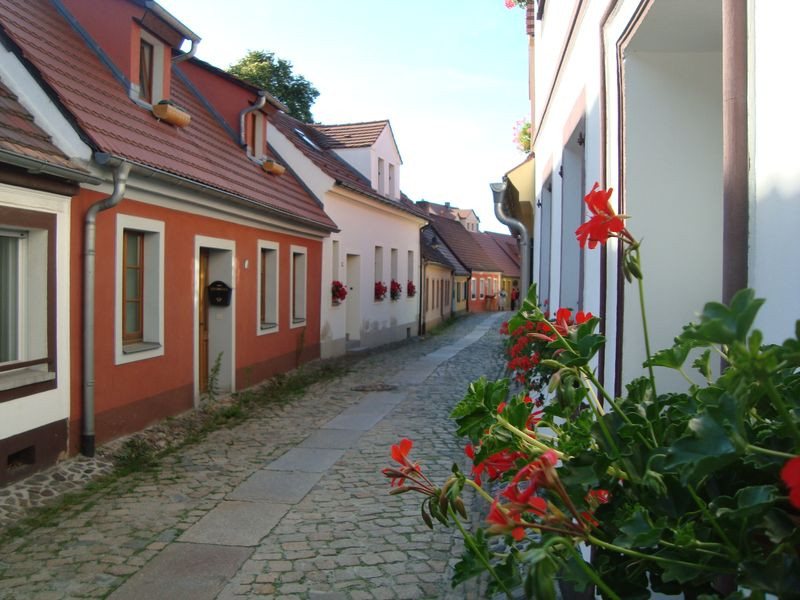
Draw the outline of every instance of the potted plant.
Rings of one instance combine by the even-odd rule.
[[[416,288],[413,282],[414,281],[409,280],[407,283],[407,289],[406,293],[408,298],[411,298],[415,296],[416,292]]]
[[[347,290],[347,286],[338,280],[334,280],[331,287],[332,299],[332,303],[336,305],[340,304],[346,297],[348,292]]]
[[[388,290],[387,286],[381,281],[376,281],[374,288],[374,295],[375,301],[382,301],[385,297]]]
[[[152,113],[159,119],[178,127],[182,128],[188,126],[191,120],[191,116],[186,109],[171,100],[164,99],[152,106]]]
[[[400,283],[396,280],[392,279],[390,283],[390,296],[392,300],[398,300],[402,293],[402,287]]]

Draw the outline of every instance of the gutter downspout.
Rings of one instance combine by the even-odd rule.
[[[504,177],[503,182],[489,184],[493,194],[495,216],[502,223],[518,233],[520,236],[520,250],[522,259],[521,272],[520,307],[522,299],[527,297],[528,290],[531,284],[530,279],[531,275],[530,270],[530,236],[527,230],[521,221],[512,218],[507,215],[503,206],[503,202],[507,186],[507,178]]]
[[[114,187],[112,195],[93,204],[86,213],[84,227],[83,326],[83,387],[81,453],[88,457],[93,457],[95,453],[95,440],[94,365],[95,267],[96,243],[96,220],[98,213],[113,207],[119,203],[124,196],[131,164],[123,161],[114,169]]]
[[[199,39],[190,39],[191,43],[190,49],[185,53],[176,56],[171,59],[171,62],[173,66],[178,64],[191,58],[195,55],[199,43]]]
[[[240,133],[240,137],[239,141],[242,148],[247,146],[246,138],[245,119],[247,114],[254,112],[260,109],[265,105],[267,97],[265,91],[261,90],[258,93],[258,98],[255,104],[242,110],[239,115]],[[254,144],[255,146],[255,139]]]

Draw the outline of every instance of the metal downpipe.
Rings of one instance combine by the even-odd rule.
[[[112,195],[95,203],[87,210],[84,226],[84,261],[83,294],[83,379],[81,453],[88,457],[93,457],[95,452],[94,353],[95,280],[96,224],[97,214],[118,204],[124,195],[131,166],[129,162],[121,162],[114,170],[114,187]]]
[[[494,208],[495,216],[502,223],[518,233],[520,237],[521,269],[520,303],[527,295],[531,283],[530,254],[530,235],[522,222],[511,217],[506,214],[503,202],[507,186],[507,180],[500,183],[495,183],[489,184],[493,194]]]
[[[240,133],[240,145],[245,148],[247,144],[246,139],[245,119],[247,115],[260,109],[265,105],[267,97],[265,91],[261,90],[258,93],[258,98],[255,104],[242,110],[239,115]],[[255,140],[253,142],[255,145]]]

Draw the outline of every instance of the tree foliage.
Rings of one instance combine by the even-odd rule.
[[[311,106],[319,95],[319,91],[307,80],[303,76],[294,74],[291,62],[277,57],[273,52],[251,50],[241,60],[229,67],[228,72],[258,87],[267,91],[287,106],[290,115],[304,122],[312,122]]]

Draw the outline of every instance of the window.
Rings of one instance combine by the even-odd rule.
[[[375,282],[383,281],[383,250],[382,246],[375,246],[374,259],[374,278]]]
[[[472,300],[476,299],[476,281],[473,277],[473,279],[471,279],[471,298]]]
[[[425,284],[425,288],[424,292],[425,298],[425,310],[428,311],[430,307],[429,296],[429,292],[430,280],[426,277]]]
[[[457,284],[455,288],[456,294],[456,302],[461,302],[461,286]]]
[[[398,281],[398,250],[393,247],[390,251],[390,261],[391,279],[397,281]]]
[[[414,282],[415,267],[414,258],[414,254],[413,250],[409,250],[407,258],[407,280]]]
[[[139,39],[138,76],[138,83],[131,82],[130,96],[136,100],[152,105],[165,98],[165,67],[165,44],[142,28]],[[134,72],[132,79],[136,76]]]
[[[383,194],[385,189],[384,182],[384,172],[385,168],[383,159],[379,158],[378,161],[377,184],[378,193]]]
[[[340,242],[337,240],[332,240],[332,280],[339,280],[340,275],[339,271],[340,265]]]
[[[485,292],[486,280],[482,278],[480,280],[480,298],[484,298],[485,296]]]
[[[143,339],[143,309],[144,299],[143,295],[144,281],[144,232],[132,230],[124,230],[123,235],[123,313],[122,317],[123,327],[123,344],[141,343]]]
[[[164,330],[163,309],[164,272],[163,262],[164,222],[121,214],[117,215],[116,306],[115,365],[163,355]]]
[[[153,74],[154,52],[153,45],[142,39],[140,43],[139,74],[139,98],[148,103],[153,103]]]
[[[259,252],[258,259],[258,334],[272,333],[278,331],[278,262],[279,247],[277,243],[264,241],[258,241],[258,248]]]
[[[263,115],[257,111],[247,115],[247,134],[246,139],[248,156],[260,160],[266,155],[265,130],[265,124]]]
[[[291,319],[291,327],[296,327],[304,325],[306,321],[307,272],[307,250],[305,247],[291,246],[291,306],[292,310]]]
[[[388,194],[391,198],[396,196],[395,169],[395,165],[390,163],[388,166]]]

